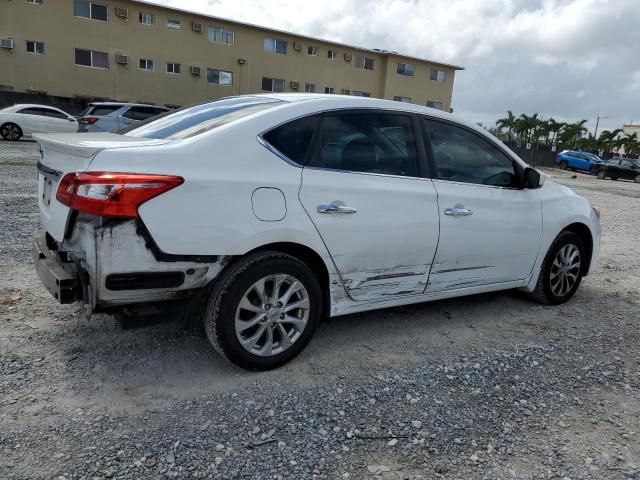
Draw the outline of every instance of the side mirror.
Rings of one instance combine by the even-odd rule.
[[[534,189],[542,187],[544,184],[546,176],[545,174],[531,167],[526,167],[524,174],[524,183],[526,188]]]

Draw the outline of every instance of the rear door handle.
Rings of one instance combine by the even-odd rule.
[[[354,214],[358,211],[354,208],[342,205],[332,204],[327,205],[318,205],[317,209],[318,213],[329,214]]]
[[[468,216],[473,214],[472,210],[457,206],[453,208],[446,208],[444,212],[446,214],[445,215],[457,217],[466,216]]]

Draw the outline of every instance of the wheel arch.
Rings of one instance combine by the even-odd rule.
[[[587,255],[587,261],[582,263],[582,274],[587,277],[589,269],[591,262],[593,251],[593,236],[590,229],[585,223],[576,222],[566,226],[560,233],[567,231],[577,234],[581,238],[584,243]]]

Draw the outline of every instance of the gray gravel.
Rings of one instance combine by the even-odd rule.
[[[204,339],[168,316],[148,327],[123,331],[107,314],[85,321],[74,306],[58,306],[39,284],[30,259],[30,234],[38,225],[35,193],[36,144],[0,142],[0,302],[0,352],[0,479],[180,478],[263,479],[507,479],[511,478],[640,479],[640,337],[639,332],[640,186],[625,182],[599,181],[585,175],[553,172],[557,180],[572,187],[602,208],[604,235],[601,269],[586,279],[575,299],[559,308],[537,305],[516,292],[490,294],[349,316],[325,322],[306,351],[298,359],[277,371],[258,374],[241,371],[217,358]]]

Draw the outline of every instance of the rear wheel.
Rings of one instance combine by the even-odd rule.
[[[268,370],[283,365],[299,354],[311,339],[321,314],[321,290],[319,282],[308,266],[294,257],[280,252],[260,252],[249,256],[227,269],[216,283],[208,300],[205,316],[205,328],[209,341],[220,354],[240,367],[251,370]]]
[[[605,179],[606,177],[606,172],[604,170],[600,170],[597,174],[597,178],[600,179]]]
[[[640,183],[640,174],[635,177],[634,178],[634,182],[636,183]]]
[[[564,231],[555,239],[548,251],[543,263],[536,287],[531,296],[539,302],[554,305],[566,302],[575,294],[581,282],[583,275],[583,264],[586,260],[586,253],[584,243],[580,237],[575,232]]]
[[[564,160],[559,163],[559,168],[563,170],[566,170],[568,167],[568,162]]]
[[[4,140],[11,141],[17,141],[24,135],[20,127],[14,123],[10,123],[9,122],[0,126],[0,134]]]

